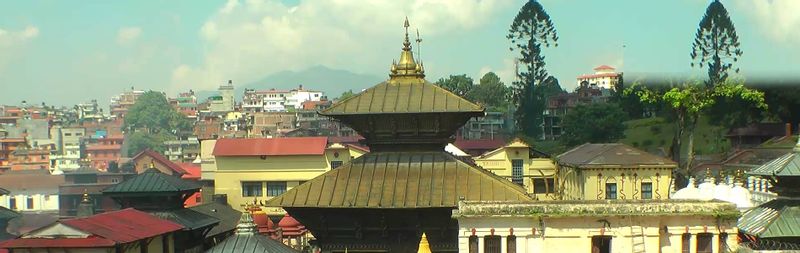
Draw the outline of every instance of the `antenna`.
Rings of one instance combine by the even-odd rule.
[[[417,55],[419,59],[420,62],[422,62],[421,53],[421,49],[420,44],[422,41],[421,37],[420,36],[419,31],[420,30],[416,29],[416,35],[417,37],[415,41],[416,41],[417,45],[417,51],[418,51]]]

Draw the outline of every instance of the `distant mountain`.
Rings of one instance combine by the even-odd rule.
[[[372,75],[358,74],[345,70],[341,70],[333,69],[322,66],[315,66],[301,71],[283,71],[271,74],[257,81],[242,85],[234,83],[237,101],[240,100],[245,88],[259,90],[265,90],[272,89],[285,90],[297,88],[301,85],[306,89],[323,91],[330,99],[336,98],[344,92],[351,89],[356,93],[389,78]],[[197,91],[198,100],[203,101],[210,96],[217,95],[217,91]]]

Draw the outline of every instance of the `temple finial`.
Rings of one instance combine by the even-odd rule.
[[[85,203],[89,203],[90,202],[90,198],[88,194],[88,190],[86,189],[85,188],[82,196],[82,200],[81,201]]]
[[[408,26],[409,28],[410,26],[407,16],[404,23],[405,33],[405,39],[403,44],[404,46],[403,50],[406,51],[410,51],[411,47],[410,46],[411,44],[409,40],[408,30]]]

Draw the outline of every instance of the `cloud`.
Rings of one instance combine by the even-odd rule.
[[[117,43],[120,45],[129,45],[134,42],[137,38],[139,38],[143,30],[139,27],[123,27],[118,30],[117,37]]]
[[[294,6],[285,5],[278,0],[249,0],[242,2],[230,0],[201,27],[199,34],[203,41],[204,55],[200,64],[179,64],[173,71],[172,88],[177,90],[192,86],[200,88],[213,88],[225,80],[232,79],[239,84],[254,81],[268,74],[285,70],[297,70],[316,65],[359,72],[387,71],[392,59],[398,57],[403,31],[403,21],[407,14],[411,25],[411,35],[417,27],[427,39],[454,33],[464,33],[473,28],[480,27],[499,13],[502,9],[511,5],[511,0],[422,0],[402,1],[386,0],[365,2],[361,0],[305,0]]]
[[[796,32],[800,30],[800,1],[794,0],[774,0],[770,1],[758,0],[750,0],[748,1],[737,1],[738,7],[751,16],[755,20],[761,31],[776,41],[784,43],[800,43],[800,33]]]
[[[485,66],[480,69],[479,75],[475,78],[476,82],[484,75],[489,72],[494,72],[506,86],[511,86],[515,79],[516,81],[515,72],[516,74],[514,59],[512,58],[504,59],[502,65],[498,67]]]
[[[20,31],[11,31],[1,28],[0,29],[0,72],[10,62],[18,56],[22,55],[20,49],[24,49],[27,43],[39,36],[39,29],[35,26],[28,26]]]

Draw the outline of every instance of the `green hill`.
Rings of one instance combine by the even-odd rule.
[[[656,117],[643,119],[632,120],[625,122],[627,128],[625,132],[625,138],[619,141],[652,153],[662,148],[667,153],[676,127],[674,122],[668,121],[663,118]],[[700,118],[695,131],[695,138],[694,142],[696,155],[724,153],[730,149],[730,142],[724,137],[728,130],[723,127],[714,126],[709,123],[707,118]],[[682,154],[686,154],[688,143],[688,135],[685,134],[682,140]]]

